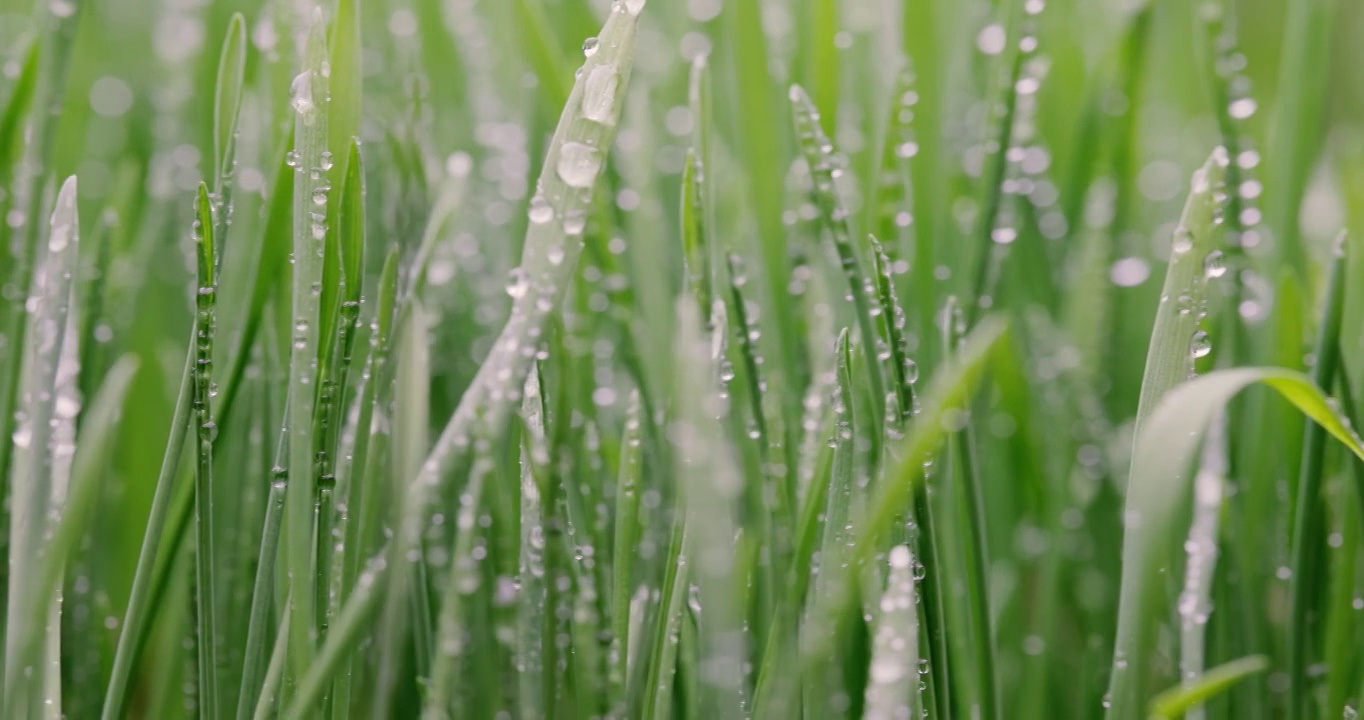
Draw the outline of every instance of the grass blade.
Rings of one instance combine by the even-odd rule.
[[[1138,436],[1161,398],[1174,387],[1184,382],[1194,373],[1194,359],[1208,355],[1211,346],[1206,334],[1198,328],[1200,313],[1206,302],[1206,282],[1224,272],[1219,249],[1222,205],[1225,198],[1225,169],[1230,162],[1224,149],[1218,147],[1194,176],[1191,191],[1172,241],[1171,256],[1149,346],[1134,431]]]
[[[192,405],[196,414],[195,516],[196,538],[196,624],[199,635],[199,706],[204,717],[211,720],[219,716],[218,696],[219,686],[217,588],[215,575],[218,571],[214,526],[213,442],[217,434],[217,427],[213,419],[211,398],[214,394],[212,377],[213,349],[216,327],[216,302],[218,261],[213,208],[206,184],[200,183],[195,205],[195,218],[192,235],[196,244],[198,269],[195,363]]]
[[[918,712],[917,670],[919,666],[918,640],[919,632],[915,593],[914,567],[915,561],[907,545],[898,545],[891,549],[889,556],[890,574],[888,584],[879,606],[881,613],[876,623],[875,648],[871,661],[864,720],[891,720],[895,718],[916,717]]]
[[[73,302],[74,278],[79,242],[79,218],[77,214],[77,184],[74,175],[65,181],[55,201],[49,232],[34,274],[25,308],[31,320],[24,350],[20,387],[25,389],[11,439],[15,450],[10,486],[9,577],[18,579],[36,577],[35,563],[49,545],[51,517],[60,513],[67,492],[73,438],[64,436],[73,430],[79,403],[66,384],[78,376]],[[36,590],[25,583],[11,583],[8,589],[4,676],[6,717],[29,716],[38,710],[45,694],[54,690],[41,682],[26,688],[20,679],[45,674],[46,662],[57,662],[57,657],[24,659],[18,630],[29,626],[34,613],[46,613],[48,608],[37,604]]]
[[[72,461],[69,492],[45,546],[35,558],[38,566],[32,576],[37,580],[27,589],[33,594],[28,616],[23,624],[11,627],[18,631],[14,641],[18,650],[12,667],[36,667],[45,637],[52,631],[48,618],[51,610],[60,606],[61,582],[69,560],[78,548],[98,498],[111,450],[118,435],[121,417],[132,380],[137,370],[137,362],[132,356],[125,356],[112,367],[87,411]],[[18,686],[6,687],[6,717],[15,717],[15,705],[23,695]]]
[[[316,490],[313,474],[315,390],[319,353],[320,297],[327,230],[325,207],[320,213],[312,198],[328,184],[323,156],[327,134],[328,79],[322,68],[326,58],[325,25],[319,7],[310,21],[303,71],[293,80],[291,103],[296,114],[294,128],[295,146],[290,159],[295,172],[293,207],[293,243],[294,275],[290,321],[289,389],[287,394],[288,480],[285,515],[286,561],[289,582],[290,639],[287,646],[292,672],[302,677],[311,665],[316,629],[316,576],[314,530]]]
[[[1364,458],[1364,448],[1345,419],[1316,385],[1298,372],[1269,368],[1243,368],[1214,372],[1172,390],[1155,408],[1137,439],[1125,513],[1126,529],[1123,543],[1122,576],[1114,667],[1110,682],[1107,717],[1111,720],[1143,718],[1155,632],[1164,614],[1160,607],[1167,587],[1162,574],[1170,562],[1174,524],[1188,499],[1188,466],[1213,416],[1244,387],[1259,383],[1276,391],[1354,453]]]
[[[1192,681],[1157,695],[1151,702],[1150,720],[1178,718],[1185,715],[1190,709],[1199,705],[1250,675],[1267,670],[1271,664],[1264,656],[1251,656],[1227,663],[1211,670]]]
[[[1307,674],[1309,637],[1319,630],[1315,619],[1316,600],[1325,584],[1321,541],[1327,533],[1321,497],[1323,481],[1326,434],[1319,424],[1309,424],[1304,428],[1291,547],[1291,574],[1289,582],[1288,671],[1289,681],[1288,718],[1307,717],[1312,715],[1307,705],[1310,691]],[[1336,376],[1341,359],[1340,338],[1344,305],[1346,268],[1345,239],[1343,235],[1337,238],[1337,252],[1332,261],[1327,292],[1315,347],[1316,364],[1313,368],[1313,381],[1318,387],[1329,388]]]
[[[633,55],[636,23],[644,2],[616,3],[601,32],[598,49],[586,62],[566,106],[548,152],[537,190],[540,202],[551,209],[543,221],[529,224],[522,260],[508,289],[514,300],[510,317],[420,470],[407,487],[392,564],[394,589],[386,600],[386,627],[400,627],[412,552],[418,548],[433,489],[469,445],[471,433],[479,423],[489,428],[500,427],[534,358],[533,340],[541,333],[564,292],[581,249],[582,235],[593,189],[616,128]]]

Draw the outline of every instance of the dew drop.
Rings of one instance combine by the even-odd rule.
[[[557,165],[557,174],[563,182],[571,187],[582,189],[591,188],[601,167],[601,157],[596,149],[583,143],[568,142],[561,148]]]
[[[1212,344],[1208,334],[1204,331],[1200,330],[1195,332],[1190,341],[1190,353],[1193,358],[1203,358],[1210,354],[1212,348]]]

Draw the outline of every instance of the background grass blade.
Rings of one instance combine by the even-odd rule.
[[[1150,688],[1150,653],[1162,611],[1160,605],[1165,592],[1161,572],[1170,562],[1170,532],[1188,497],[1188,464],[1213,415],[1242,389],[1257,382],[1273,389],[1357,455],[1364,456],[1364,449],[1348,422],[1311,381],[1294,371],[1248,368],[1215,372],[1174,389],[1158,405],[1146,429],[1139,434],[1127,502],[1123,560],[1123,575],[1108,718],[1141,718],[1145,710],[1146,688]]]

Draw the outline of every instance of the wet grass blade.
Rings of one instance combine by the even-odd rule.
[[[614,136],[631,67],[638,18],[643,2],[616,3],[602,30],[597,51],[588,59],[569,99],[549,149],[532,206],[536,214],[528,228],[521,266],[516,269],[508,291],[514,298],[508,321],[416,476],[409,479],[392,559],[392,588],[386,601],[386,627],[400,627],[412,554],[418,547],[434,487],[466,450],[475,426],[501,427],[533,359],[531,349],[563,295],[580,252],[584,227],[597,177]]]
[[[720,360],[706,349],[713,343],[705,339],[695,307],[686,297],[678,301],[679,351],[683,353],[676,380],[677,418],[668,432],[675,451],[689,531],[688,555],[694,567],[699,602],[705,613],[699,620],[698,649],[700,656],[699,696],[695,700],[701,717],[741,718],[745,695],[742,667],[746,653],[735,546],[737,526],[735,506],[742,490],[742,480],[733,461],[730,448],[721,437],[717,418],[723,410],[713,383],[715,365]]]
[[[53,207],[50,224],[24,305],[30,324],[22,354],[21,388],[25,388],[10,441],[15,451],[10,476],[9,521],[9,577],[17,579],[36,577],[38,560],[49,546],[52,518],[60,514],[66,496],[69,479],[75,417],[81,405],[69,384],[78,376],[78,351],[74,334],[74,279],[79,247],[79,218],[77,214],[77,184],[74,175],[64,182]],[[36,589],[17,581],[8,586],[4,673],[6,718],[32,714],[40,706],[46,693],[61,692],[49,686],[46,660],[41,657],[25,662],[18,630],[30,626],[35,613],[57,612],[42,624],[45,629],[60,618],[59,609],[37,605]]]
[[[218,262],[213,207],[206,184],[200,183],[195,205],[195,217],[192,236],[196,244],[197,276],[195,336],[195,362],[192,405],[195,412],[195,492],[196,624],[199,634],[198,699],[203,716],[210,719],[219,717],[219,678],[218,595],[215,575],[220,571],[215,546],[214,517],[213,444],[218,431],[212,415],[212,397],[215,393],[212,370],[214,338],[216,333],[216,303]]]
[[[814,183],[813,198],[819,209],[823,223],[831,235],[855,311],[861,344],[876,370],[866,375],[873,398],[872,416],[877,424],[868,435],[872,440],[872,457],[877,458],[881,440],[879,424],[883,419],[882,405],[885,401],[885,379],[880,347],[883,343],[873,320],[873,307],[879,302],[876,285],[863,269],[848,221],[849,214],[839,196],[835,180],[843,172],[839,165],[842,160],[836,156],[832,144],[820,124],[820,115],[804,90],[798,86],[792,86],[790,93],[797,135]]]
[[[826,608],[839,590],[835,583],[848,582],[848,576],[839,570],[848,567],[853,529],[854,481],[856,457],[854,446],[858,432],[854,411],[855,395],[851,371],[853,360],[846,327],[840,334],[836,348],[836,382],[831,403],[834,415],[833,456],[828,488],[823,492],[826,501],[820,514],[821,537],[818,549],[811,557],[809,572],[811,576],[811,595],[806,606],[812,609]],[[847,688],[842,687],[842,663],[832,662],[805,675],[802,684],[805,710],[818,716],[834,714],[838,710],[828,705],[832,698],[847,696]],[[803,623],[835,623],[841,636],[848,636],[848,617],[806,616]],[[796,572],[802,572],[805,566],[796,566]]]
[[[1307,673],[1309,644],[1321,627],[1314,621],[1318,597],[1326,582],[1322,541],[1328,532],[1321,495],[1323,483],[1326,434],[1319,424],[1308,424],[1304,429],[1291,546],[1291,575],[1289,580],[1288,669],[1288,718],[1309,717],[1311,713],[1307,705],[1311,690]],[[1330,389],[1342,360],[1340,338],[1345,295],[1347,258],[1345,252],[1345,238],[1342,234],[1336,241],[1336,253],[1332,260],[1327,291],[1314,351],[1313,382],[1318,387]]]
[[[908,546],[899,544],[891,549],[888,556],[890,571],[887,587],[881,598],[874,639],[875,647],[871,658],[865,710],[863,716],[866,720],[892,720],[896,718],[915,717],[918,712],[918,675],[919,661],[918,642],[919,632],[914,573],[915,561]]]
[[[1297,372],[1268,368],[1245,368],[1214,372],[1176,388],[1161,400],[1137,437],[1125,511],[1126,525],[1123,547],[1122,572],[1114,667],[1110,682],[1108,719],[1127,720],[1143,718],[1152,669],[1150,659],[1156,631],[1166,615],[1162,607],[1166,586],[1164,574],[1172,560],[1174,528],[1189,499],[1188,471],[1197,447],[1213,416],[1243,388],[1259,383],[1273,389],[1358,456],[1364,457],[1364,448],[1345,419],[1313,382]]]
[[[616,491],[615,522],[613,539],[611,619],[612,645],[610,649],[611,697],[609,706],[614,714],[624,715],[627,701],[626,691],[631,657],[630,648],[637,639],[632,637],[630,619],[634,572],[633,561],[640,532],[640,488],[643,467],[641,429],[641,403],[638,390],[631,393],[620,447],[620,458]]]
[[[49,538],[35,559],[38,563],[33,576],[36,581],[28,588],[33,600],[28,605],[29,615],[21,625],[11,626],[18,655],[11,661],[13,667],[37,667],[43,644],[53,630],[49,623],[49,612],[60,605],[61,581],[69,560],[77,549],[98,499],[111,449],[118,435],[121,418],[132,379],[137,370],[137,361],[126,355],[112,367],[84,415],[84,423],[76,443],[74,457],[71,461],[69,490]],[[19,686],[6,686],[6,716],[15,717],[15,705],[23,695]]]
[[[320,301],[327,230],[325,208],[319,208],[312,199],[328,183],[323,157],[327,135],[328,79],[321,66],[326,62],[325,24],[319,7],[310,21],[303,71],[292,81],[291,102],[295,115],[294,132],[295,146],[290,159],[295,173],[293,204],[293,282],[290,318],[289,381],[287,398],[288,480],[285,514],[285,557],[290,590],[288,655],[293,673],[301,677],[311,665],[317,617],[314,526],[316,495],[313,463],[315,444],[315,382],[317,377],[319,352]]]
[[[887,480],[877,487],[867,505],[868,514],[857,530],[852,559],[860,562],[872,557],[895,527],[896,522],[908,509],[912,495],[923,480],[924,463],[942,445],[947,433],[944,419],[960,412],[973,393],[990,357],[1007,338],[1007,327],[1002,320],[986,317],[968,337],[954,360],[935,373],[924,395],[916,421],[904,440],[894,446],[896,458],[888,470]],[[801,656],[803,664],[810,669],[818,668],[835,640],[827,624],[807,622],[808,636],[802,640]],[[831,582],[836,591],[830,599],[811,611],[811,617],[833,619],[853,601],[851,583]]]
[[[1194,175],[1190,194],[1172,240],[1171,255],[1148,350],[1134,432],[1139,434],[1159,400],[1174,387],[1184,382],[1194,373],[1194,359],[1208,355],[1211,341],[1199,327],[1199,318],[1206,301],[1206,283],[1225,272],[1220,248],[1222,206],[1225,200],[1225,170],[1230,161],[1224,149],[1218,148]]]

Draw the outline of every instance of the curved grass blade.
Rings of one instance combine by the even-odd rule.
[[[1137,438],[1125,512],[1126,523],[1114,667],[1109,684],[1109,720],[1138,720],[1144,716],[1155,631],[1165,616],[1162,606],[1167,584],[1164,574],[1172,557],[1175,524],[1189,499],[1188,467],[1212,418],[1241,390],[1258,382],[1276,391],[1354,453],[1364,459],[1364,447],[1345,418],[1307,377],[1293,371],[1271,368],[1242,368],[1214,372],[1175,388],[1156,406]]]
[[[613,138],[632,64],[637,20],[644,1],[616,2],[602,30],[597,51],[586,62],[566,106],[548,152],[532,205],[548,206],[528,228],[521,266],[514,271],[509,291],[514,301],[509,319],[426,459],[405,487],[404,502],[391,561],[393,578],[385,605],[385,628],[400,628],[413,552],[417,551],[433,492],[452,466],[467,450],[476,426],[502,427],[533,360],[538,339],[567,287],[581,249],[582,236],[596,181]]]
[[[65,384],[79,376],[73,305],[79,238],[76,177],[72,176],[63,183],[51,216],[50,229],[24,303],[19,303],[30,321],[22,356],[21,388],[25,389],[16,418],[15,430],[4,445],[12,444],[15,451],[10,483],[9,512],[9,578],[20,580],[36,576],[35,564],[48,544],[52,516],[60,511],[68,485],[75,418],[79,410],[79,400]],[[17,630],[27,626],[34,612],[48,610],[35,604],[34,589],[23,582],[12,582],[8,588],[4,672],[6,718],[29,713],[42,702],[31,691],[51,692],[43,680],[23,688],[22,679],[47,676],[42,657],[24,665]]]
[[[1226,690],[1248,676],[1268,669],[1270,665],[1268,658],[1261,656],[1251,656],[1232,661],[1212,669],[1198,678],[1161,693],[1152,699],[1148,720],[1171,720],[1184,716],[1187,712]]]
[[[78,548],[100,494],[101,485],[120,426],[121,417],[130,386],[139,364],[130,354],[120,359],[110,370],[85,414],[71,467],[69,492],[45,546],[33,559],[37,566],[27,589],[33,595],[21,623],[9,627],[17,652],[10,665],[17,668],[36,667],[46,635],[52,631],[48,620],[51,610],[60,606],[61,581],[69,559]],[[6,717],[19,717],[16,707],[23,695],[18,685],[7,685],[5,695]],[[31,679],[16,677],[6,682],[27,683]]]
[[[327,639],[316,654],[314,662],[299,680],[294,696],[283,716],[287,718],[299,718],[308,716],[308,710],[317,705],[333,677],[367,631],[367,626],[380,609],[384,583],[389,579],[383,560],[376,560],[358,576],[353,594],[338,616]]]
[[[902,442],[896,447],[897,459],[888,469],[885,481],[879,485],[867,505],[868,513],[857,533],[851,561],[864,562],[874,554],[882,541],[890,536],[897,519],[907,510],[911,496],[922,482],[924,463],[941,445],[948,431],[946,421],[960,413],[974,391],[990,357],[1007,338],[1007,326],[1003,320],[986,317],[967,338],[960,352],[933,377],[924,395],[916,422]],[[817,668],[835,641],[829,625],[817,623],[807,624],[808,637],[802,640],[801,658],[805,668]],[[834,618],[853,601],[852,582],[833,582],[832,586],[837,590],[822,606],[811,610],[811,617]]]

